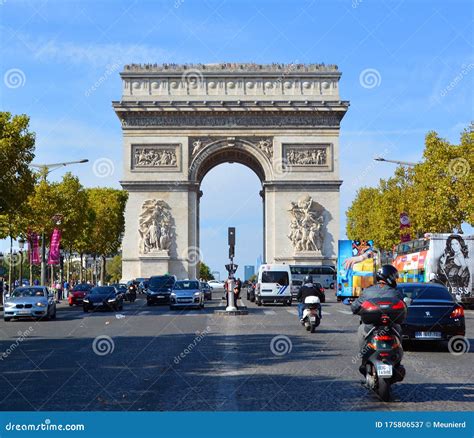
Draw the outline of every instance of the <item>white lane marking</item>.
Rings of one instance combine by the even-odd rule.
[[[323,314],[321,315],[330,315],[332,314],[324,311],[320,312]]]
[[[348,315],[352,315],[352,312],[351,311],[341,310],[337,309],[338,312],[341,313]]]
[[[266,315],[274,315],[277,313],[273,310],[265,310],[262,312]]]

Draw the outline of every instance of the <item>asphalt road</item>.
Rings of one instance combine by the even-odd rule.
[[[307,333],[297,320],[296,307],[265,306],[259,308],[248,302],[249,315],[234,317],[219,316],[214,312],[221,303],[218,299],[206,303],[205,310],[170,311],[167,307],[147,307],[142,297],[132,304],[126,302],[122,313],[103,312],[84,314],[80,307],[59,306],[57,321],[0,321],[0,350],[5,353],[0,358],[0,410],[244,410],[249,411],[310,410],[446,410],[466,411],[474,409],[474,311],[465,312],[471,351],[458,357],[431,344],[414,347],[405,352],[406,379],[393,387],[394,400],[390,403],[383,403],[361,385],[358,370],[356,339],[357,317],[352,316],[348,307],[335,302],[332,291],[327,291],[328,303],[323,306],[323,321],[316,334]]]

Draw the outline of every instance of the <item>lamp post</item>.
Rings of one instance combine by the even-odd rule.
[[[384,158],[379,156],[374,158],[375,161],[383,162],[387,162],[401,165],[411,167],[415,166],[418,163],[410,162],[395,160],[386,159]]]
[[[43,164],[31,163],[30,166],[37,169],[44,181],[46,181],[47,177],[53,170],[73,164],[81,164],[86,163],[90,160],[86,159],[80,160],[67,162]],[[46,285],[46,244],[45,246],[46,233],[43,231],[41,235],[41,273],[41,285],[44,286]]]
[[[25,240],[21,234],[20,237],[18,241],[19,249],[20,264],[19,265],[19,280],[20,284],[18,285],[22,286],[23,272],[23,251],[25,243]]]

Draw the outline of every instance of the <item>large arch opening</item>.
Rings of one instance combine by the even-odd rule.
[[[241,154],[215,154],[200,170],[199,176],[200,188],[200,195],[198,221],[198,238],[202,261],[208,265],[216,277],[225,278],[227,274],[224,266],[228,261],[227,230],[229,226],[235,226],[237,236],[235,261],[239,266],[236,276],[245,280],[245,266],[256,266],[258,259],[263,260],[264,254],[264,204],[262,196],[262,168],[258,169],[255,162],[248,161],[248,157]]]

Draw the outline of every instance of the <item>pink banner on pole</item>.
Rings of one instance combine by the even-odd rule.
[[[51,265],[56,265],[60,263],[60,249],[61,231],[57,228],[56,227],[53,231],[51,238],[49,255],[48,258],[48,264]]]
[[[31,264],[35,265],[39,265],[40,263],[39,241],[39,237],[37,233],[33,232],[31,232],[28,237],[29,251],[29,259]]]

